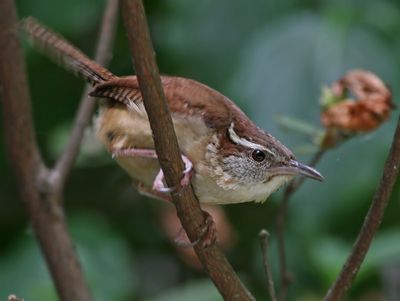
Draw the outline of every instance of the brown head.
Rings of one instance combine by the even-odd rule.
[[[219,186],[227,191],[235,190],[231,197],[236,198],[231,202],[263,201],[272,193],[297,174],[321,181],[323,180],[322,175],[314,169],[298,162],[291,151],[271,135],[258,128],[248,119],[243,115],[231,123],[227,131],[216,136],[213,140],[208,149],[207,156],[213,166],[215,171],[214,176]]]

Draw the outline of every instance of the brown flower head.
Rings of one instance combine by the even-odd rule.
[[[389,118],[390,112],[394,107],[390,90],[376,75],[371,72],[363,70],[352,70],[346,74],[343,78],[333,84],[329,90],[325,91],[325,99],[323,99],[323,110],[321,114],[321,123],[328,129],[336,129],[352,133],[373,131],[383,122]],[[350,94],[354,96],[354,99],[350,98]]]

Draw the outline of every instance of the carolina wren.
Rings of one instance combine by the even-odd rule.
[[[193,165],[192,184],[196,195],[201,203],[224,204],[253,201],[261,202],[295,175],[301,175],[322,181],[323,177],[315,169],[297,162],[292,152],[271,135],[258,127],[228,98],[209,87],[194,80],[178,77],[162,76],[161,80],[172,117],[180,149],[189,168]],[[31,18],[24,20],[23,27],[38,48],[68,69],[81,76],[94,85],[89,95],[108,99],[100,108],[96,123],[97,136],[100,140],[114,156],[119,165],[134,179],[138,180],[150,192],[154,187],[162,191],[162,176],[155,152],[151,131],[136,76],[118,77],[86,56],[63,38]]]

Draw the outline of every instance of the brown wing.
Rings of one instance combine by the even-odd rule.
[[[21,27],[30,37],[39,50],[51,57],[63,66],[82,76],[91,83],[95,85],[94,89],[91,93],[92,96],[101,97],[105,97],[124,104],[130,108],[142,113],[146,114],[144,107],[136,76],[120,77],[116,77],[109,71],[90,59],[61,36],[51,30],[32,18],[27,18],[22,22]],[[236,116],[237,110],[230,100],[218,92],[196,81],[178,77],[168,77],[166,76],[162,78],[162,83],[169,107],[172,113],[179,114],[184,117],[189,116],[197,116],[203,119],[207,126],[211,128],[227,128],[233,120],[232,114]]]
[[[227,128],[232,121],[231,111],[228,108],[231,104],[230,100],[223,95],[207,86],[193,80],[177,77],[172,77],[162,76],[161,78],[165,95],[171,112],[175,114],[179,114],[183,116],[198,116],[203,119],[208,127],[213,128]],[[145,114],[143,103],[136,75],[126,77],[114,78],[104,83],[98,84],[89,95],[96,97],[103,97],[120,102],[133,109],[138,110]]]

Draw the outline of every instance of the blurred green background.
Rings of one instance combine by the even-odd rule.
[[[155,0],[145,2],[159,67],[163,74],[184,76],[198,80],[218,90],[232,99],[259,125],[270,132],[293,150],[303,162],[307,162],[313,153],[313,146],[304,135],[283,129],[278,123],[279,116],[290,116],[319,126],[319,97],[322,85],[331,83],[352,68],[364,68],[375,72],[391,86],[396,100],[400,87],[400,1],[349,0],[331,1],[256,0],[252,1],[226,0],[215,1]],[[184,300],[222,300],[204,273],[186,265],[162,229],[160,218],[161,203],[137,195],[126,175],[88,134],[80,157],[66,185],[65,198],[68,221],[87,277],[96,300],[145,300],[149,301]],[[291,201],[287,224],[288,264],[295,277],[288,300],[319,300],[335,278],[357,234],[380,176],[393,134],[398,111],[394,111],[391,120],[372,133],[357,137],[327,154],[317,168],[327,177],[324,184],[309,181],[296,193]],[[6,157],[3,136],[1,130],[0,170],[0,299],[5,300],[7,295],[13,293],[28,300],[55,300],[56,296],[22,204]],[[25,44],[37,136],[47,163],[52,164],[64,147],[84,83],[52,63]],[[224,206],[236,237],[234,245],[226,253],[236,270],[259,300],[267,300],[258,236],[261,227],[271,231],[271,260],[275,281],[279,278],[274,218],[282,195],[278,191],[263,205],[250,203]],[[348,300],[400,300],[400,244],[399,189],[397,185],[382,225],[356,281],[349,293]],[[92,55],[104,2],[96,0],[47,1],[18,0],[17,5],[21,17],[31,15],[63,34],[86,53]],[[110,70],[119,75],[133,74],[124,30],[120,20]]]

